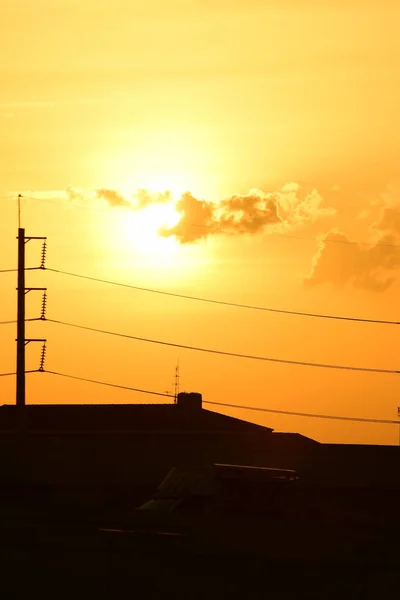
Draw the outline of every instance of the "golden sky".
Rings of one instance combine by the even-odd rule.
[[[23,223],[29,235],[48,236],[48,267],[150,288],[279,309],[399,321],[400,213],[399,131],[400,79],[399,4],[393,0],[280,0],[85,0],[0,0],[0,203],[0,269],[16,266],[16,194],[23,193]],[[28,272],[27,284],[48,287],[48,317],[143,337],[240,353],[295,360],[399,370],[397,326],[325,320],[219,306],[83,281],[50,272]],[[48,338],[48,369],[155,391],[173,391],[174,366],[179,358],[182,389],[202,392],[205,400],[296,411],[390,419],[396,418],[400,387],[398,375],[349,372],[270,363],[199,353],[70,329],[51,323],[28,324],[27,335]],[[398,427],[317,420],[227,409],[230,414],[286,431],[296,431],[325,442],[398,443]],[[35,373],[27,378],[28,402],[145,402],[152,398]],[[0,274],[0,321],[16,318],[15,274]],[[0,373],[15,370],[15,328],[0,326]],[[14,402],[14,379],[0,379],[1,402]],[[33,267],[40,260],[40,243],[27,244],[27,263]],[[27,296],[27,317],[37,316],[41,298],[33,292]],[[40,347],[27,347],[27,369],[38,368]]]

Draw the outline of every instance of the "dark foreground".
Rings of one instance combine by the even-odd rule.
[[[49,594],[53,597],[168,598],[307,598],[364,599],[397,597],[400,567],[400,524],[353,519],[348,522],[316,519],[303,520],[278,517],[251,517],[244,515],[220,515],[216,517],[165,516],[131,513],[87,517],[83,520],[66,513],[62,520],[54,514],[22,514],[19,510],[0,516],[0,567],[3,598],[42,597]]]

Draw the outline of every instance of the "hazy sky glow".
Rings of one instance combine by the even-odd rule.
[[[48,266],[136,285],[247,304],[399,321],[400,265],[400,145],[398,107],[400,103],[400,6],[393,0],[327,0],[319,3],[308,0],[146,0],[88,0],[84,3],[73,0],[0,0],[1,93],[0,98],[0,269],[16,266],[16,194],[22,193],[24,224],[28,234],[48,236]],[[28,273],[28,284],[48,287],[48,316],[91,326],[178,343],[279,358],[392,369],[400,369],[395,349],[399,334],[396,326],[327,321],[203,304],[67,278],[48,272]],[[203,392],[204,399],[287,410],[396,419],[400,388],[398,375],[364,374],[253,362],[173,349],[61,328],[49,323],[32,323],[28,332],[48,339],[48,369],[159,391],[171,390],[175,364],[180,361],[183,388]],[[398,427],[336,423],[233,410],[228,413],[282,430],[297,431],[323,441],[375,443],[397,443]],[[147,397],[34,374],[28,380],[29,402],[143,402]],[[0,275],[1,321],[16,317],[15,275]],[[15,329],[1,326],[0,373],[15,369]],[[14,402],[14,380],[1,378],[0,391],[4,402]],[[38,263],[41,248],[33,241],[27,247],[29,265]],[[36,368],[40,349],[29,345],[26,368]],[[41,298],[28,295],[28,317],[37,315]]]

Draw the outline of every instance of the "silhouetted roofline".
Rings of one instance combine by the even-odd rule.
[[[180,432],[241,433],[258,433],[262,434],[271,433],[273,429],[216,412],[200,408],[196,409],[171,403],[167,404],[30,404],[23,407],[23,412],[19,413],[16,405],[0,405],[0,431],[9,431],[17,428],[19,416],[23,417],[28,430],[38,432],[75,431],[99,432],[128,432],[137,433],[146,431],[159,432]]]
[[[286,442],[289,439],[293,440],[297,443],[301,443],[313,445],[317,444],[321,446],[321,442],[312,438],[303,435],[303,434],[292,432],[286,432],[274,431],[274,440],[282,440],[282,442]]]

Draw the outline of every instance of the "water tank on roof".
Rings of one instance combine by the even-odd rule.
[[[198,393],[190,392],[192,393],[186,392],[182,392],[178,394],[177,401],[178,406],[180,406],[186,409],[195,410],[200,410],[202,407],[202,394]]]

